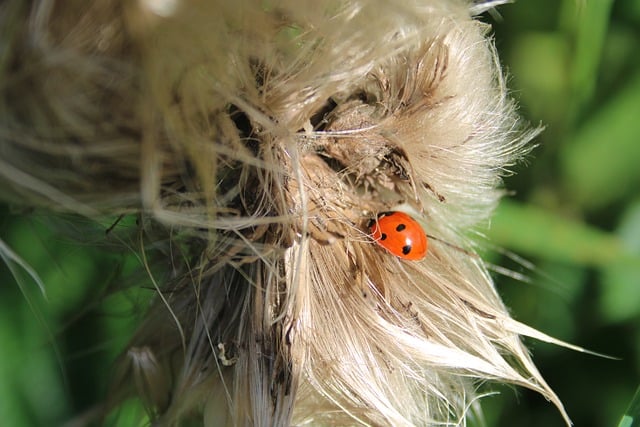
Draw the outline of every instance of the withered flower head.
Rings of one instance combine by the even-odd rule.
[[[507,382],[534,389],[556,404],[568,422],[561,403],[540,376],[519,337],[523,334],[545,337],[510,318],[470,237],[485,225],[501,194],[500,177],[526,152],[536,131],[523,126],[507,93],[488,27],[473,17],[500,2],[470,2],[461,0],[335,1],[288,0],[269,2],[250,0],[42,1],[7,0],[0,8],[0,26],[4,49],[0,62],[1,196],[7,201],[98,219],[108,215],[137,215],[141,257],[149,264],[164,262],[166,274],[157,277],[148,269],[158,289],[155,300],[121,359],[107,408],[136,393],[157,425],[172,425],[196,416],[206,425],[462,425],[483,381]],[[425,259],[410,262],[385,251],[371,239],[367,224],[380,213],[394,209],[408,212],[421,223],[430,239]]]

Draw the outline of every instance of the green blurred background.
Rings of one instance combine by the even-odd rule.
[[[514,195],[499,207],[488,236],[502,251],[485,254],[493,264],[508,268],[508,275],[495,270],[496,285],[515,318],[555,337],[598,352],[616,356],[619,360],[596,357],[527,339],[539,369],[563,401],[576,426],[617,426],[640,383],[640,54],[640,0],[523,0],[499,8],[500,17],[482,17],[494,25],[497,44],[514,96],[520,101],[523,114],[534,124],[544,123],[546,131],[537,139],[539,146],[505,183]],[[104,233],[87,234],[83,226],[68,232],[82,234],[83,245],[53,233],[46,217],[38,212],[14,212],[3,206],[0,211],[0,237],[36,270],[46,288],[46,301],[32,278],[12,260],[8,264],[16,271],[17,282],[7,265],[0,266],[0,424],[4,426],[54,426],[87,409],[104,394],[113,359],[128,338],[150,290],[139,286],[111,295],[110,287],[123,285],[118,279],[135,270],[137,261],[114,252],[96,251],[91,242],[105,243]],[[562,420],[553,406],[531,391],[488,384],[487,390],[501,393],[482,400],[486,426],[562,426]],[[132,276],[126,284],[146,284],[144,276]],[[119,426],[134,425],[127,422],[127,408]]]

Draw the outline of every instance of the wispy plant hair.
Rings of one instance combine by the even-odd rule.
[[[155,297],[138,330],[118,362],[105,412],[131,396],[140,397],[155,425],[176,425],[194,417],[205,425],[287,426],[292,425],[462,425],[485,382],[506,382],[534,389],[553,402],[569,423],[560,401],[540,375],[520,339],[521,335],[551,339],[511,319],[471,238],[486,225],[502,193],[501,178],[529,149],[537,130],[523,125],[509,96],[487,25],[473,17],[498,3],[455,0],[363,1],[154,0],[42,1],[5,0],[0,7],[0,195],[7,202],[99,219],[111,216],[138,217],[131,237],[155,287]],[[427,258],[418,262],[404,261],[385,252],[371,240],[365,224],[379,212],[402,209],[417,218],[431,238]]]

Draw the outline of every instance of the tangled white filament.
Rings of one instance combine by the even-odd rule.
[[[141,253],[172,266],[157,284],[158,296],[122,359],[106,410],[133,393],[141,397],[156,425],[175,425],[196,415],[206,425],[461,425],[481,383],[490,380],[533,388],[554,403],[569,423],[560,400],[543,380],[520,340],[521,333],[548,339],[512,319],[499,298],[483,263],[473,252],[468,232],[485,224],[500,196],[500,176],[526,152],[535,132],[522,124],[506,91],[487,26],[472,16],[502,2],[471,3],[463,0],[343,1],[282,0],[82,1],[5,1],[0,7],[2,51],[0,58],[0,194],[5,201],[98,218],[107,215],[138,215]],[[366,223],[374,214],[399,206],[414,212],[429,234],[437,237],[424,261],[407,263],[382,251],[367,237]]]

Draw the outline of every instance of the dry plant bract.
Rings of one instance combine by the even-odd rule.
[[[135,229],[114,226],[114,231],[129,232],[156,288],[155,299],[118,362],[112,389],[102,408],[105,413],[135,394],[141,399],[155,425],[176,425],[193,418],[208,426],[369,425],[460,425],[475,402],[480,384],[490,380],[533,388],[555,404],[568,422],[561,403],[541,377],[520,340],[521,334],[546,337],[510,318],[468,236],[485,226],[501,194],[500,178],[526,151],[535,132],[522,124],[507,94],[487,25],[473,18],[498,3],[455,0],[340,1],[112,0],[5,0],[0,7],[0,194],[6,202],[98,220],[122,215],[138,217]],[[399,208],[414,214],[432,237],[426,259],[419,262],[402,261],[379,248],[367,234],[366,223],[379,212]]]

